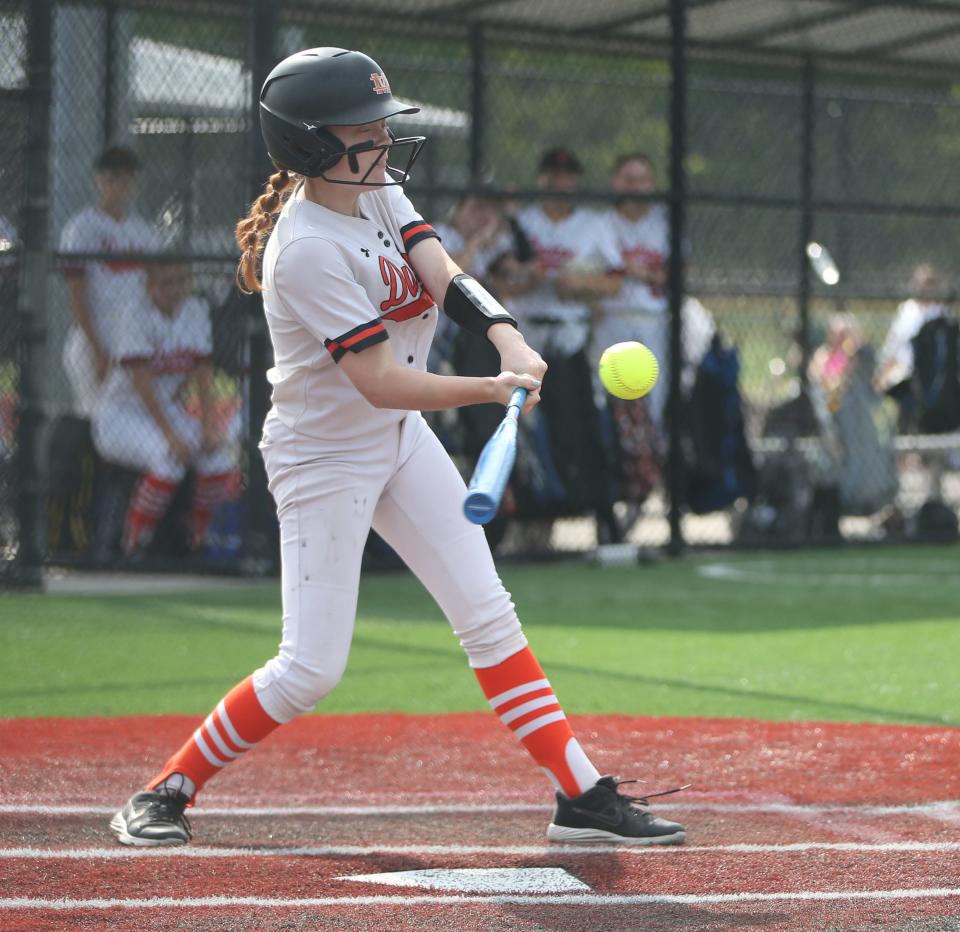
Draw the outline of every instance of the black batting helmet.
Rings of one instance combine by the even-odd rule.
[[[381,148],[383,158],[389,150],[405,146],[409,152],[404,169],[387,166],[388,184],[404,184],[424,142],[424,137],[391,138],[390,144],[375,146],[371,141],[347,148],[327,127],[334,125],[357,125],[374,122],[399,114],[417,113],[419,108],[395,99],[383,71],[375,61],[363,53],[336,48],[314,48],[295,53],[277,64],[268,76],[261,91],[259,109],[262,134],[270,157],[279,166],[308,177],[325,177],[323,173],[346,155],[354,174],[360,174],[355,152]],[[364,184],[379,159],[359,181],[337,181],[346,184]]]

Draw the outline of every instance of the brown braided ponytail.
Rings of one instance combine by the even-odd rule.
[[[287,170],[282,168],[268,178],[265,186],[266,192],[254,201],[247,216],[238,222],[234,233],[241,252],[237,273],[237,285],[243,293],[250,294],[263,290],[258,274],[258,265],[263,248],[275,222],[276,217],[294,187],[294,179]]]

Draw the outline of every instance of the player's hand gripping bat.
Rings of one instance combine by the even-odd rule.
[[[517,421],[527,397],[527,390],[519,387],[513,391],[503,419],[483,448],[470,482],[464,502],[464,512],[467,519],[476,524],[484,524],[490,521],[498,512],[504,490],[516,457]]]

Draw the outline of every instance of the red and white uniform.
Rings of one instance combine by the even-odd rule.
[[[144,301],[145,271],[143,262],[128,259],[108,260],[66,260],[63,267],[65,274],[83,271],[86,275],[89,304],[94,326],[102,340],[115,326],[122,326],[125,316]],[[147,222],[135,213],[130,213],[119,221],[91,205],[69,219],[61,233],[60,253],[148,253],[157,251],[158,241],[155,232]],[[93,354],[83,333],[74,322],[69,331],[63,348],[63,363],[74,394],[75,409],[80,416],[90,417],[100,388],[97,378]]]
[[[162,313],[144,296],[139,304],[129,307],[121,325],[108,332],[106,345],[114,362],[94,407],[92,421],[94,443],[103,459],[124,465],[168,482],[177,483],[184,477],[188,465],[193,465],[199,475],[223,474],[236,467],[236,455],[227,440],[213,452],[200,453],[201,425],[199,420],[185,411],[181,398],[184,384],[197,363],[211,359],[212,337],[209,310],[206,302],[197,297],[188,297],[171,318]],[[166,439],[135,389],[125,364],[146,363],[150,368],[154,393],[172,427],[194,452],[190,464],[185,464],[172,454]]]
[[[439,311],[407,260],[406,250],[435,232],[415,210],[399,186],[390,186],[359,195],[360,217],[345,216],[305,199],[301,187],[287,201],[268,240],[263,259],[264,306],[276,363],[267,375],[273,386],[273,406],[266,419],[261,447],[280,522],[284,624],[280,653],[252,676],[257,698],[270,718],[282,723],[311,708],[337,684],[346,666],[355,616],[362,554],[371,525],[415,572],[442,608],[474,667],[493,666],[526,646],[513,605],[497,575],[483,529],[468,522],[461,511],[466,488],[452,461],[418,412],[374,408],[337,365],[344,356],[386,341],[398,364],[424,370]]]
[[[508,308],[515,316],[528,342],[543,354],[569,356],[587,347],[592,313],[589,305],[580,300],[560,300],[551,281],[563,271],[584,274],[601,274],[621,268],[621,257],[616,243],[596,212],[579,206],[568,216],[558,221],[551,219],[539,205],[525,207],[517,215],[517,221],[533,247],[537,260],[547,279],[541,286],[525,294],[513,297],[508,301]]]
[[[626,341],[639,341],[648,346],[661,363],[660,379],[648,397],[653,414],[658,419],[665,402],[669,380],[666,369],[669,359],[669,330],[668,299],[664,289],[656,287],[636,276],[624,275],[622,290],[617,295],[600,301],[600,317],[594,329],[590,358],[596,363],[604,349],[613,344]],[[661,205],[654,205],[643,217],[633,222],[611,208],[602,214],[602,222],[614,238],[624,267],[639,263],[664,268],[669,256],[669,226],[667,213]]]

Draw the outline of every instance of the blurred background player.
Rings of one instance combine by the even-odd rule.
[[[669,234],[668,219],[664,206],[648,199],[656,190],[656,178],[651,160],[644,153],[628,153],[617,158],[610,175],[609,188],[617,197],[613,206],[602,213],[602,221],[612,234],[619,252],[618,263],[623,273],[621,289],[599,301],[593,333],[591,357],[595,365],[606,346],[625,341],[640,341],[651,349],[661,366],[658,382],[647,397],[650,410],[657,424],[661,423],[669,383],[668,320],[666,290],[666,265],[669,255]]]
[[[950,313],[947,289],[938,270],[931,263],[921,263],[915,267],[911,277],[909,296],[899,304],[880,351],[875,376],[875,385],[878,391],[885,392],[895,399],[900,407],[900,431],[915,429],[917,401],[911,383],[915,366],[914,341],[923,327],[931,321],[948,317]]]
[[[457,202],[451,214],[449,223],[439,223],[434,226],[448,253],[458,266],[479,280],[486,280],[492,264],[513,249],[513,240],[507,223],[499,208],[497,199],[481,191],[465,193]]]
[[[217,415],[212,396],[212,342],[209,310],[205,301],[191,294],[190,267],[178,262],[158,261],[147,266],[145,299],[130,309],[110,332],[107,345],[114,362],[93,413],[93,441],[103,459],[142,472],[128,504],[123,528],[122,548],[126,557],[145,550],[189,467],[195,471],[192,512],[191,545],[200,546],[217,506],[235,495],[239,486],[234,445],[237,425],[224,423]],[[187,390],[195,389],[199,418],[186,412]]]
[[[131,254],[156,252],[158,244],[156,233],[150,225],[131,208],[139,165],[138,157],[130,148],[115,146],[102,151],[94,165],[94,179],[98,197],[96,204],[85,208],[69,219],[61,234],[60,249],[61,253],[90,253],[119,254],[116,259],[64,260],[63,269],[67,285],[72,323],[64,345],[63,364],[73,393],[74,413],[87,419],[91,416],[100,387],[107,375],[110,358],[105,336],[118,320],[143,302],[144,264]]]
[[[478,191],[464,194],[455,204],[448,223],[438,223],[434,227],[445,249],[456,264],[486,286],[491,287],[490,277],[491,267],[513,250],[513,236],[495,198]],[[449,319],[440,318],[431,351],[430,369],[437,372],[442,362],[453,361],[459,330]],[[488,365],[491,359],[488,353],[483,353],[483,362]]]
[[[574,202],[583,168],[578,158],[566,148],[556,148],[544,152],[537,166],[537,187],[546,194],[541,202],[520,209],[515,220],[533,249],[533,258],[503,286],[508,305],[532,341],[540,347],[551,371],[552,389],[543,400],[539,416],[546,418],[553,466],[562,482],[564,507],[592,510],[596,514],[598,540],[616,543],[622,536],[612,508],[614,494],[610,444],[604,442],[600,429],[592,368],[588,354],[593,303],[619,292],[622,282],[620,253],[616,242],[596,212]]]

